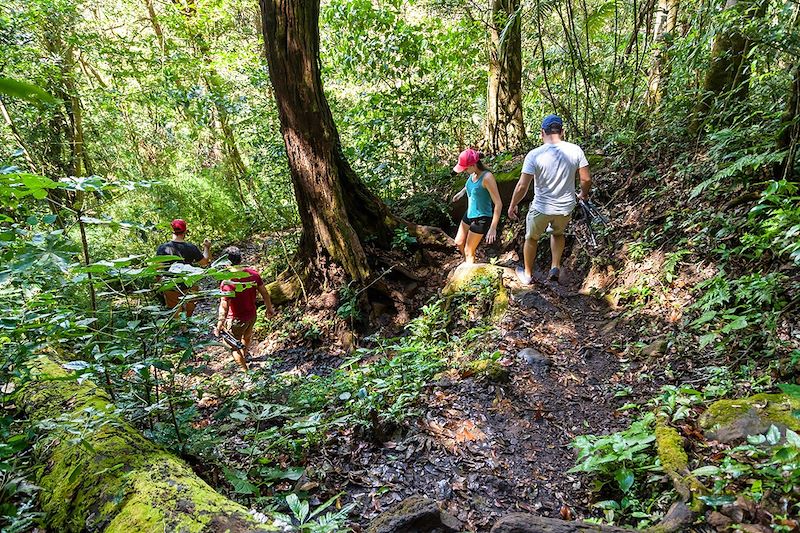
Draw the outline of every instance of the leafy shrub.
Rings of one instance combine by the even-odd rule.
[[[437,194],[434,192],[425,192],[423,193],[417,193],[396,202],[393,206],[401,217],[405,219],[419,224],[447,228],[451,227],[454,223],[450,213],[450,205],[441,199],[442,194]],[[450,191],[445,190],[444,194]]]
[[[749,274],[736,279],[729,279],[723,270],[716,275],[698,284],[695,289],[701,294],[690,308],[703,313],[689,325],[697,330],[706,332],[700,337],[700,348],[716,342],[718,347],[727,346],[728,349],[738,346],[746,348],[757,342],[769,353],[774,352],[778,345],[778,341],[774,335],[777,320],[781,310],[786,304],[784,286],[787,278],[782,274],[775,272],[767,274]]]
[[[762,194],[759,203],[750,211],[748,231],[742,236],[742,241],[741,253],[746,254],[752,253],[758,258],[767,251],[777,256],[787,255],[796,265],[800,265],[800,196],[797,184],[784,180],[771,182]]]
[[[653,517],[648,511],[650,503],[646,484],[653,481],[652,474],[661,472],[654,449],[655,435],[654,431],[655,417],[654,413],[647,413],[640,419],[632,423],[628,429],[605,436],[587,435],[576,437],[571,445],[578,450],[577,465],[567,472],[585,472],[591,474],[594,481],[593,490],[601,500],[593,505],[603,511],[608,523],[623,522],[633,519],[644,520],[640,525],[646,525]]]

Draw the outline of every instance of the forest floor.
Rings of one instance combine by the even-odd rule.
[[[359,531],[375,516],[410,495],[425,495],[440,502],[471,531],[487,531],[498,518],[513,511],[568,518],[592,517],[592,491],[585,475],[567,473],[575,464],[576,452],[569,444],[577,435],[618,431],[630,423],[627,401],[652,397],[666,383],[702,381],[702,376],[693,376],[689,360],[675,369],[665,362],[664,322],[643,335],[641,322],[602,299],[581,292],[584,278],[577,270],[563,269],[560,284],[536,279],[531,287],[522,287],[513,279],[504,280],[512,295],[510,307],[494,332],[487,333],[501,355],[500,364],[508,370],[508,379],[498,381],[452,369],[442,373],[422,392],[422,414],[392,433],[379,438],[345,429],[331,434],[305,457],[304,464],[325,469],[322,481],[309,482],[304,476],[294,487],[320,496],[320,500],[344,490],[356,503],[354,530]],[[258,339],[251,363],[254,374],[289,372],[300,376],[327,375],[348,358],[341,346],[299,347],[272,337]],[[211,346],[206,354],[211,372],[246,391],[255,382],[241,372],[222,348]],[[206,398],[198,403],[212,425],[219,402]],[[244,446],[244,441],[233,431],[228,446]],[[212,312],[208,302],[200,312]]]

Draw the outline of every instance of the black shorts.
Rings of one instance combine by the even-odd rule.
[[[462,222],[468,225],[471,232],[477,234],[485,235],[490,227],[492,221],[492,217],[487,216],[483,216],[472,218],[468,218],[466,214],[462,217]]]

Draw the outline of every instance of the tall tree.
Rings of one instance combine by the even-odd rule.
[[[653,25],[653,42],[658,46],[654,47],[655,52],[648,82],[648,103],[652,106],[658,106],[664,94],[666,80],[669,76],[669,49],[677,23],[679,6],[679,0],[658,0]]]
[[[784,160],[776,164],[774,168],[774,175],[776,179],[784,179],[797,181],[794,170],[794,166],[797,155],[798,141],[800,137],[800,65],[795,65],[793,69],[792,83],[786,107],[781,117],[777,141],[777,150],[787,150]]]
[[[521,5],[520,0],[491,0],[491,8],[489,28],[489,69],[486,128],[485,137],[488,149],[494,152],[511,150],[519,146],[526,138],[523,116],[522,97]]]
[[[718,99],[724,95],[734,101],[743,101],[747,98],[749,87],[749,61],[748,56],[753,43],[742,30],[745,24],[755,18],[763,16],[768,4],[768,0],[727,0],[724,10],[730,14],[730,25],[718,33],[713,42],[710,61],[703,84],[703,93],[695,108],[691,128],[691,132],[697,132],[706,116]]]
[[[332,261],[341,266],[349,278],[363,282],[370,278],[371,272],[363,242],[369,239],[379,246],[389,247],[392,237],[393,219],[382,201],[369,191],[353,170],[343,154],[338,133],[322,85],[319,60],[319,0],[260,0],[263,33],[270,76],[278,109],[294,189],[303,229],[300,248],[304,260],[315,270],[326,274]]]
[[[205,67],[202,79],[212,97],[217,119],[222,136],[224,150],[227,164],[243,205],[247,205],[241,186],[241,182],[245,183],[257,208],[261,210],[258,193],[255,188],[252,176],[240,150],[232,124],[232,118],[228,110],[227,93],[223,79],[219,74],[213,63],[211,47],[203,31],[199,16],[197,3],[192,0],[173,0],[173,4],[181,13],[185,19],[192,43],[196,46],[197,52]],[[147,0],[148,15],[154,30],[163,49],[164,41],[151,1]]]

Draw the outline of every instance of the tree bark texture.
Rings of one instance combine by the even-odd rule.
[[[246,531],[250,532],[275,531],[270,526],[256,522],[244,507],[222,496],[194,474],[187,464],[149,441],[119,416],[106,393],[87,380],[80,384],[50,358],[41,357],[32,363],[33,379],[22,388],[18,402],[33,423],[49,427],[54,420],[58,422],[36,443],[37,483],[41,488],[40,501],[48,530],[62,532],[108,532],[141,533],[157,531],[202,531],[207,532]]]
[[[278,109],[294,189],[303,229],[300,247],[301,255],[313,269],[325,272],[330,260],[342,267],[351,280],[367,281],[371,274],[363,243],[367,239],[382,248],[389,248],[395,221],[381,200],[370,192],[352,169],[342,153],[339,135],[323,90],[319,64],[319,0],[260,0],[263,32],[270,76]]]
[[[653,41],[656,45],[655,50],[655,55],[648,82],[648,104],[652,107],[657,107],[664,96],[665,90],[665,83],[669,76],[669,49],[677,23],[679,4],[679,0],[658,0],[653,27]]]
[[[522,68],[520,0],[492,0],[491,20],[489,26],[489,72],[487,102],[486,141],[488,149],[493,152],[507,151],[517,148],[526,138],[523,116],[522,97]]]

